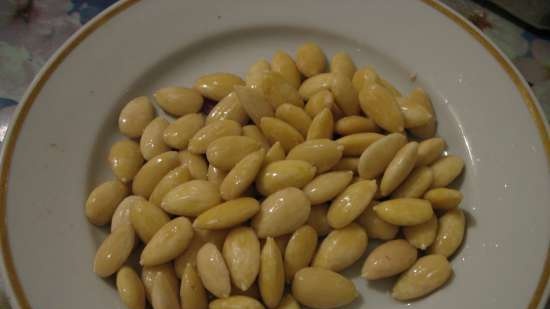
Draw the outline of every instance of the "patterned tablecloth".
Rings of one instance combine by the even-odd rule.
[[[114,0],[0,0],[0,144],[3,140],[15,107],[33,78],[58,47],[72,34],[97,14],[115,2]],[[511,59],[528,81],[543,108],[548,119],[550,119],[550,35],[537,35],[490,11],[469,0],[442,0],[470,20],[499,46],[503,52]],[[0,296],[0,309],[9,307]]]

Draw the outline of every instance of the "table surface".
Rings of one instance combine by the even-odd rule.
[[[12,115],[16,106],[34,77],[59,46],[72,34],[93,17],[115,2],[115,0],[0,0],[0,64],[0,125],[0,143],[3,141]],[[489,37],[513,62],[529,83],[540,103],[548,119],[550,119],[550,35],[537,34],[514,22],[469,0],[442,0],[471,21]],[[7,302],[0,292],[0,309],[9,309]],[[550,309],[548,304],[545,309]]]

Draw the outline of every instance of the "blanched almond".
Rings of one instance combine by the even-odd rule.
[[[341,275],[335,272],[321,268],[314,267],[304,268],[297,272],[292,283],[292,294],[300,304],[313,308],[326,309],[331,308],[335,308],[349,304],[355,300],[359,295],[352,281]]]
[[[273,71],[278,73],[285,78],[286,81],[289,82],[296,90],[300,86],[301,80],[301,76],[296,64],[292,58],[286,52],[278,50],[274,55],[271,60],[271,68]]]
[[[380,127],[392,133],[404,131],[404,120],[396,100],[392,94],[385,88],[377,84],[372,84],[363,88],[359,93],[359,99],[361,108],[365,114],[366,114]]]
[[[197,254],[197,269],[202,282],[205,288],[214,295],[219,298],[225,298],[229,296],[231,292],[231,285],[230,274],[222,255],[216,246],[211,243],[205,243],[200,249]]]
[[[293,85],[286,81],[284,77],[278,73],[273,71],[269,71],[267,72],[261,72],[251,81],[249,86],[261,90],[266,99],[273,107],[275,109],[282,104],[287,103],[295,105],[302,108],[304,104],[297,89]]]
[[[343,113],[336,104],[334,96],[329,90],[323,89],[325,90],[321,90],[313,95],[311,97],[308,101],[304,109],[309,116],[313,118],[323,110],[323,109],[328,108],[334,114],[337,119],[341,117]]]
[[[391,194],[392,198],[402,198],[400,197],[418,198],[424,195],[424,194],[431,186],[433,179],[433,173],[431,167],[421,166],[413,170],[404,182]]]
[[[239,85],[244,85],[245,83],[239,76],[229,73],[215,73],[202,76],[197,79],[193,87],[204,96],[215,101],[219,101],[229,94],[233,89],[234,86]]]
[[[414,101],[423,106],[432,114],[432,118],[427,124],[417,127],[408,129],[410,132],[419,137],[423,139],[431,138],[435,135],[436,129],[436,119],[432,104],[428,96],[424,90],[420,88],[416,88],[408,95],[407,99],[413,101]]]
[[[326,139],[312,139],[314,140],[309,140],[294,147],[288,154],[287,159],[290,160],[303,160],[309,162],[317,168],[317,173],[322,173],[331,169],[342,157],[343,147],[332,140]]]
[[[151,303],[154,309],[171,309],[180,308],[177,288],[174,288],[169,278],[165,274],[161,272],[154,277],[151,292]]]
[[[147,97],[142,96],[134,99],[127,103],[119,115],[118,124],[120,132],[130,138],[137,138],[141,136],[146,126],[153,120],[155,113],[154,108]]]
[[[111,169],[117,178],[122,182],[126,183],[132,180],[142,166],[144,161],[144,160],[141,154],[139,144],[130,140],[122,140],[115,143],[110,149],[108,157],[108,161]]]
[[[287,281],[292,281],[295,273],[299,270],[308,266],[314,256],[317,246],[318,236],[316,231],[310,225],[304,225],[293,233],[285,249],[284,254],[285,273]]]
[[[351,181],[354,173],[350,171],[336,171],[334,172],[330,172],[320,175],[315,178],[302,189],[313,205],[318,205],[330,201],[343,191],[348,186]]]
[[[132,268],[128,266],[123,266],[117,273],[116,280],[116,284],[119,295],[123,303],[130,309],[145,309],[145,290],[142,282],[137,274]]]
[[[312,180],[316,173],[316,168],[307,161],[299,160],[281,160],[269,164],[260,171],[256,179],[256,187],[260,193],[266,196],[271,194],[284,188],[291,187],[301,188],[303,187]]]
[[[304,136],[306,136],[310,125],[312,120],[310,116],[301,108],[291,104],[286,103],[280,105],[277,109],[275,114],[277,118],[282,120],[294,127],[297,130]]]
[[[354,87],[358,93],[363,89],[363,86],[372,84],[377,83],[381,80],[380,79],[376,71],[372,68],[368,66],[358,70],[353,74],[352,81]]]
[[[313,97],[317,93],[323,90],[330,90],[331,84],[332,84],[333,74],[331,73],[321,73],[323,74],[318,74],[311,77],[305,80],[300,87],[299,90],[300,95],[305,99],[309,99]]]
[[[333,229],[328,223],[327,217],[328,209],[328,205],[323,204],[321,205],[316,205],[315,207],[311,207],[310,215],[307,221],[308,225],[314,228],[319,236],[324,236],[328,234]]]
[[[204,124],[204,117],[202,114],[192,113],[193,114],[188,114],[179,118],[175,121],[171,123],[164,129],[163,134],[163,139],[166,144],[171,147],[177,149],[181,150],[186,148],[190,140],[196,132],[202,128]]]
[[[209,309],[263,309],[265,308],[262,303],[251,297],[239,295],[235,296],[231,296],[227,298],[213,300],[209,305]]]
[[[361,273],[362,277],[368,280],[375,280],[390,277],[398,274],[406,270],[414,264],[417,258],[417,250],[406,241],[401,239],[389,241],[378,246],[369,254],[363,265]]]
[[[244,136],[245,136],[253,139],[259,143],[262,147],[266,149],[266,150],[270,148],[270,146],[269,142],[266,137],[265,137],[257,125],[247,125],[242,128],[243,137]]]
[[[407,98],[398,98],[397,102],[400,108],[401,112],[403,116],[405,128],[413,128],[423,126],[429,123],[432,119],[433,115],[427,108],[420,104]]]
[[[438,255],[428,255],[421,258],[406,272],[397,280],[392,290],[392,298],[402,301],[406,301],[424,296],[434,291],[443,285],[452,275],[452,270],[450,264],[444,256]]]
[[[147,161],[154,157],[170,150],[169,146],[164,142],[163,135],[164,130],[168,127],[169,124],[167,120],[161,117],[157,117],[146,126],[141,136],[140,143],[140,149],[143,156]]]
[[[240,124],[232,120],[218,120],[214,121],[198,130],[189,141],[188,150],[193,153],[198,154],[205,153],[209,145],[215,140],[225,136],[236,136],[241,135],[242,130]]]
[[[217,186],[205,180],[192,180],[177,186],[168,192],[163,199],[161,203],[161,208],[167,212],[175,215],[195,217],[199,215],[203,212],[215,206],[221,202],[221,197]]]
[[[434,209],[438,209],[449,210],[454,208],[458,206],[462,200],[463,196],[461,192],[457,190],[446,188],[436,188],[430,190],[424,194],[424,199],[425,199],[431,202]]]
[[[269,62],[265,59],[260,59],[250,66],[247,72],[245,80],[246,80],[246,85],[251,85],[255,82],[259,75],[265,72],[270,72],[271,70],[271,66]]]
[[[148,243],[155,233],[164,225],[170,221],[168,215],[159,207],[145,200],[138,200],[131,209],[130,214],[130,220],[134,229],[140,238],[144,243]]]
[[[248,122],[249,118],[245,110],[241,104],[235,92],[231,92],[214,106],[210,111],[206,119],[206,124],[209,124],[217,120],[232,120],[241,124],[242,126]]]
[[[174,151],[170,151],[161,154],[149,160],[139,171],[134,178],[132,185],[132,191],[135,195],[139,195],[145,198],[149,198],[154,189],[161,179],[169,172],[181,164],[178,158],[178,153]]]
[[[358,172],[360,177],[364,179],[372,179],[382,174],[397,152],[405,145],[407,141],[405,135],[394,133],[386,136],[376,141],[369,146],[365,150],[361,155],[358,165]]]
[[[207,297],[206,292],[199,276],[194,266],[190,262],[185,268],[181,279],[180,292],[179,294],[180,296],[181,309],[208,309],[208,301]]]
[[[277,309],[301,309],[300,305],[294,298],[291,294],[286,294],[282,299]]]
[[[291,150],[295,146],[299,144],[304,141],[303,136],[297,130],[287,123],[279,119],[271,117],[263,117],[261,120],[260,127],[262,132],[269,142],[272,144],[276,142],[280,142],[283,149],[287,152]]]
[[[190,221],[184,217],[178,217],[162,226],[153,236],[142,251],[140,259],[140,264],[146,266],[152,266],[162,264],[170,261],[180,255],[187,247],[193,237],[193,229]]]
[[[363,226],[366,230],[368,237],[373,239],[388,240],[394,239],[399,231],[399,227],[395,225],[389,223],[379,218],[377,214],[373,211],[373,206],[379,203],[373,200],[370,204],[362,214],[358,217],[357,222]]]
[[[351,79],[344,75],[339,73],[332,73],[333,75],[331,82],[330,90],[334,95],[337,104],[339,108],[343,111],[345,115],[357,115],[360,113],[360,109],[358,97],[357,93],[353,86]]]
[[[210,143],[207,149],[206,154],[209,163],[217,167],[227,171],[231,170],[235,165],[250,153],[260,149],[261,145],[255,140],[249,137],[241,136],[226,136],[217,139]]]
[[[424,250],[428,248],[432,244],[435,239],[437,233],[438,227],[438,222],[437,218],[434,214],[429,220],[425,222],[418,225],[408,226],[403,227],[403,233],[408,242],[415,247],[419,249]]]
[[[200,215],[194,220],[193,225],[195,228],[204,229],[223,229],[236,226],[246,221],[254,216],[259,211],[260,207],[258,201],[252,198],[245,197],[231,200],[209,209]]]
[[[193,179],[203,180],[207,180],[207,163],[204,157],[200,155],[185,150],[178,153],[178,157],[180,161],[182,166],[186,167],[189,171],[190,174]]]
[[[356,175],[358,171],[359,159],[360,158],[355,157],[344,157],[331,169],[334,171],[353,171]]]
[[[387,196],[397,188],[407,177],[415,166],[418,149],[418,142],[410,142],[404,146],[397,152],[392,160],[388,165],[385,171],[380,184],[380,192],[383,196]]]
[[[356,70],[356,67],[351,58],[346,52],[338,52],[331,57],[330,66],[330,73],[337,73],[341,74],[345,76],[351,80]]]
[[[380,218],[389,223],[401,226],[409,226],[421,224],[429,220],[433,216],[433,211],[430,202],[422,199],[406,198],[399,198],[385,201],[373,207],[373,209]]]
[[[318,139],[332,139],[334,122],[334,118],[332,113],[327,107],[314,117],[308,130],[306,140]]]
[[[275,142],[267,152],[265,156],[264,165],[266,165],[273,162],[283,160],[285,159],[285,151],[282,147],[280,142]]]
[[[239,101],[244,109],[247,113],[251,120],[258,126],[260,126],[261,120],[264,117],[274,117],[274,109],[272,105],[268,102],[263,92],[259,89],[249,87],[239,86],[235,86],[235,92]]]
[[[152,193],[149,199],[150,202],[158,206],[160,206],[163,198],[168,192],[177,186],[191,180],[191,175],[187,167],[182,165],[174,169],[165,175],[158,183]]]
[[[375,132],[374,133],[381,131],[380,130],[377,125],[369,118],[361,116],[354,115],[350,116],[347,116],[340,119],[335,123],[335,131],[339,134],[343,136],[359,133]]]
[[[432,138],[423,141],[419,143],[417,163],[416,165],[419,166],[429,165],[436,161],[440,157],[446,146],[446,142],[441,138]]]
[[[308,77],[321,73],[325,71],[326,63],[326,58],[323,52],[320,47],[316,43],[309,42],[302,45],[297,49],[296,56],[296,64],[299,71],[304,75]]]
[[[225,240],[223,247],[223,256],[229,270],[233,284],[242,291],[248,290],[255,281],[260,269],[260,243],[253,229],[246,227],[237,227],[230,231]]]
[[[360,216],[371,202],[377,190],[377,185],[375,180],[363,180],[354,183],[349,186],[332,201],[327,216],[328,221],[331,226],[336,229],[343,228]]]
[[[446,187],[448,185],[461,174],[464,167],[464,162],[462,158],[453,155],[449,155],[440,159],[433,164],[432,168],[434,179],[432,184],[432,188]]]
[[[114,180],[105,182],[96,187],[90,194],[85,204],[85,212],[88,220],[95,225],[103,225],[108,223],[111,219],[118,205],[128,194],[127,186],[119,181]]]
[[[151,292],[152,294],[154,280],[160,272],[164,277],[168,279],[169,284],[172,289],[177,293],[178,287],[178,279],[175,274],[171,263],[164,264],[155,266],[144,266],[141,275],[141,279],[144,285],[147,299],[151,302]]]
[[[365,149],[369,147],[370,145],[384,137],[384,135],[376,133],[366,132],[368,133],[358,133],[349,135],[339,138],[336,142],[344,147],[344,156],[361,156]]]
[[[225,239],[228,232],[227,230],[212,230],[194,229],[194,235],[192,240],[185,251],[178,257],[174,261],[174,266],[176,273],[178,277],[182,277],[186,267],[188,263],[196,267],[196,256],[201,247],[206,243],[210,242],[216,246],[221,251]]]
[[[153,95],[160,107],[166,112],[175,116],[182,116],[187,114],[196,113],[202,109],[204,99],[196,90],[183,87],[166,87],[156,91]]]
[[[446,257],[453,255],[460,246],[464,238],[466,223],[464,214],[462,210],[456,208],[446,212],[444,215],[439,218],[437,235],[433,243],[428,250],[429,253],[442,255]]]
[[[283,295],[285,283],[284,265],[281,252],[278,247],[273,238],[268,237],[261,252],[260,270],[258,279],[261,296],[263,301],[268,308],[275,308],[279,303]]]
[[[93,266],[93,270],[99,277],[107,277],[115,273],[127,260],[135,244],[135,234],[133,229],[129,224],[124,224],[112,232],[102,243],[98,249],[95,256]]]
[[[262,166],[265,154],[265,150],[261,149],[252,153],[251,153],[238,162],[235,166],[225,177],[220,185],[220,193],[222,198],[226,200],[234,199],[242,195],[252,184],[256,178]]]
[[[312,263],[312,266],[323,268],[338,272],[345,269],[355,263],[364,253],[367,247],[368,241],[368,237],[362,226],[352,223],[341,229],[333,230],[321,243]]]
[[[112,233],[115,229],[124,224],[131,224],[130,214],[133,207],[141,202],[146,202],[146,200],[139,196],[133,196],[133,195],[125,198],[120,202],[115,211],[111,220],[111,231]]]

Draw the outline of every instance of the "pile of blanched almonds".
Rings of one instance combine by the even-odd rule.
[[[162,116],[155,117],[155,109],[146,96],[133,99],[121,110],[118,128],[125,137],[111,146],[107,160],[116,179],[101,184],[92,191],[85,205],[85,211],[90,223],[100,226],[110,224],[111,232],[98,249],[93,268],[98,277],[116,276],[116,285],[122,301],[131,309],[144,309],[147,300],[155,309],[301,308],[336,308],[353,302],[359,296],[353,282],[339,273],[358,261],[366,252],[369,238],[383,241],[365,259],[361,275],[367,280],[397,277],[390,296],[402,302],[427,295],[442,286],[453,274],[448,260],[462,243],[466,226],[463,212],[457,207],[463,198],[461,192],[447,187],[463,171],[464,163],[458,156],[444,155],[445,141],[436,136],[436,116],[426,92],[416,89],[404,96],[370,66],[358,70],[347,53],[334,54],[328,66],[323,51],[312,42],[298,47],[295,59],[279,50],[270,61],[260,60],[252,66],[244,80],[231,73],[215,73],[198,78],[193,88],[167,87],[154,92],[154,99],[163,111],[177,119],[173,122]],[[139,255],[139,266],[127,261],[133,251]],[[216,103],[211,109],[206,108],[208,102]]]

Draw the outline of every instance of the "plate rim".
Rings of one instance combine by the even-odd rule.
[[[8,190],[7,186],[12,156],[22,125],[36,98],[50,77],[69,54],[83,41],[97,29],[119,14],[141,0],[123,0],[114,4],[95,17],[76,32],[57,50],[34,78],[17,107],[10,124],[4,143],[0,157],[0,210],[0,234],[1,268],[9,301],[17,309],[32,309],[16,272],[7,235],[6,218],[6,197]],[[549,125],[543,113],[540,104],[525,80],[515,67],[499,48],[468,20],[446,5],[437,0],[421,0],[421,2],[448,18],[460,28],[470,34],[498,63],[516,87],[536,127],[546,155],[547,163],[550,164],[550,148]],[[548,284],[550,277],[550,246],[549,246],[537,285],[526,308],[531,309],[538,308],[543,297],[550,292]]]

